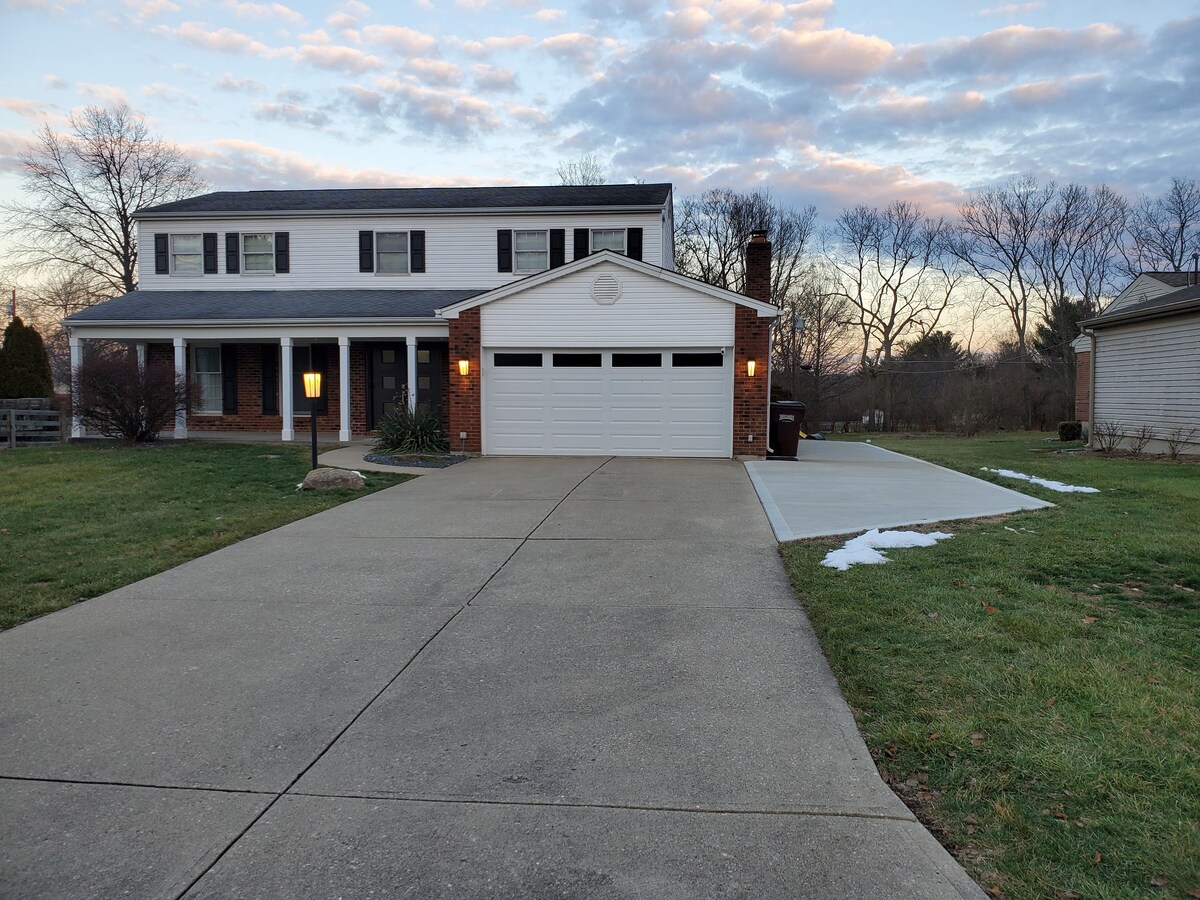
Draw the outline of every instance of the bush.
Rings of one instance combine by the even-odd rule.
[[[41,336],[35,328],[25,325],[19,317],[14,317],[5,329],[3,346],[0,350],[0,398],[48,398],[53,396],[53,383],[48,356]]]
[[[376,440],[373,448],[375,452],[384,454],[417,455],[441,454],[447,452],[448,444],[436,410],[420,407],[415,411],[410,411],[405,403],[400,403],[395,410],[382,419],[376,426]]]
[[[1080,440],[1082,437],[1083,430],[1081,421],[1064,421],[1059,423],[1058,428],[1058,434],[1060,441],[1066,442]]]
[[[150,442],[174,420],[176,409],[180,407],[188,408],[188,386],[185,379],[177,377],[172,367],[161,365],[139,366],[136,358],[125,349],[109,348],[88,354],[76,371],[77,390],[75,411],[85,425],[108,437],[120,438],[127,444]]]

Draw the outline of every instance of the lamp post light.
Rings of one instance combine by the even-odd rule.
[[[305,396],[309,401],[309,415],[311,426],[311,469],[316,469],[318,465],[317,434],[317,418],[316,401],[321,397],[321,385],[322,375],[318,372],[306,372],[302,375]]]

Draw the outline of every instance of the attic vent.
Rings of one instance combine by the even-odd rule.
[[[592,291],[592,297],[599,305],[613,305],[619,300],[622,294],[622,286],[617,277],[611,274],[605,273],[597,276],[593,282]]]

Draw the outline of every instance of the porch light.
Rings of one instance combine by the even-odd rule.
[[[755,375],[756,367],[756,361],[752,359],[747,361],[747,376],[752,377]]]
[[[458,366],[459,374],[464,377],[469,376],[470,364],[468,359],[460,359],[458,362]]]
[[[305,396],[310,402],[309,415],[311,430],[311,469],[318,469],[317,428],[317,414],[315,401],[321,397],[321,382],[322,376],[320,372],[304,372],[302,376]]]

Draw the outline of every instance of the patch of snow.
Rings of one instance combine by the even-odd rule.
[[[1006,469],[993,469],[986,467],[981,467],[982,471],[990,472],[1005,477],[1027,481],[1058,492],[1069,493],[1075,492],[1082,493],[1100,493],[1099,489],[1092,487],[1070,485],[1065,483],[1029,475]]]
[[[882,564],[890,560],[878,550],[933,546],[941,540],[951,538],[952,534],[939,532],[925,533],[910,531],[882,531],[874,529],[849,540],[840,548],[829,552],[820,565],[844,571],[853,565],[864,564]]]

